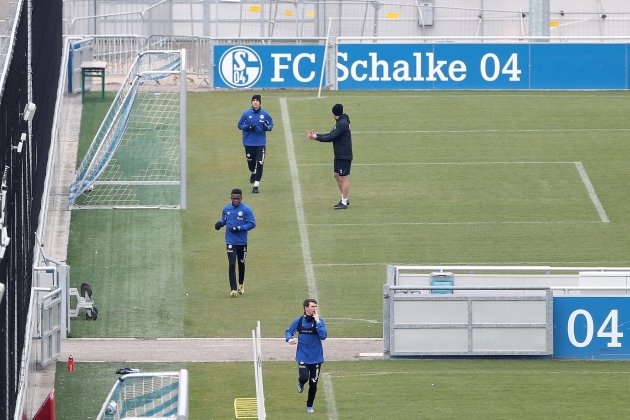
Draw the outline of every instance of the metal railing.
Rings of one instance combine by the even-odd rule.
[[[132,34],[142,36],[164,35],[214,37],[322,37],[329,33],[333,36],[529,36],[531,11],[523,8],[520,2],[508,2],[501,8],[483,7],[483,2],[468,2],[460,0],[393,0],[385,1],[363,0],[243,0],[237,1],[205,0],[65,0],[64,5],[64,34],[69,35],[101,35]],[[605,8],[593,1],[590,7],[582,2],[568,2],[561,0],[550,0],[550,10],[544,24],[553,36],[617,36],[630,35],[630,14],[628,10],[616,10]]]

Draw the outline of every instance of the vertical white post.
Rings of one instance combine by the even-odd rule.
[[[329,19],[328,32],[326,38],[325,48],[322,63],[318,93],[318,98],[321,98],[321,92],[324,79],[325,71],[326,68],[328,51],[330,39],[330,32],[332,24],[332,19],[333,18]],[[336,71],[336,57],[335,55],[334,66],[334,71]],[[336,81],[336,73],[334,76]],[[331,74],[331,79],[333,76]]]
[[[257,326],[255,330],[252,330],[254,359],[255,379],[256,388],[257,410],[257,415],[259,420],[263,420],[266,419],[266,415],[264,394],[262,374],[262,365],[261,342],[260,321],[257,321]]]
[[[177,420],[188,420],[189,416],[189,400],[188,369],[181,369],[179,372],[179,380],[178,401],[177,416]]]
[[[186,97],[187,93],[186,49],[181,49],[180,52],[180,130],[180,209],[187,209],[187,188],[186,177],[187,169],[186,164],[187,142],[187,129],[186,125],[187,115],[187,101]]]

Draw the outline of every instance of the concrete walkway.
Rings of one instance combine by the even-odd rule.
[[[62,351],[58,360],[67,360],[71,354],[76,362],[216,362],[253,361],[252,338],[163,338],[159,339],[113,338],[81,338],[81,339],[65,339],[62,344]],[[383,344],[382,339],[344,338],[330,338],[324,341],[325,357],[327,361],[382,359]],[[281,338],[263,338],[260,343],[263,361],[294,361],[295,346],[288,344]]]

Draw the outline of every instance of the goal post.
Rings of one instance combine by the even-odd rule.
[[[165,419],[188,420],[189,412],[188,372],[185,368],[178,371],[170,372],[132,373],[123,375],[116,381],[96,418],[100,420],[145,419]]]
[[[262,363],[261,338],[261,334],[260,321],[257,321],[256,329],[252,331],[252,344],[256,397],[239,397],[234,399],[234,405],[235,417],[238,419],[247,419],[256,418],[260,420],[266,419],[265,399],[264,395]]]
[[[146,208],[150,207],[169,208],[186,208],[186,72],[185,49],[179,50],[147,51],[139,54],[109,109],[79,166],[70,187],[69,208]]]

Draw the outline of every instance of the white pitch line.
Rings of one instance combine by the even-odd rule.
[[[557,129],[492,129],[470,130],[403,130],[387,131],[377,130],[355,131],[354,134],[418,134],[418,133],[422,134],[459,133],[467,134],[474,133],[539,133],[580,132],[588,131],[597,132],[621,132],[630,131],[630,128],[559,128]]]
[[[373,376],[407,375],[422,375],[431,376],[435,374],[433,371],[424,372],[420,370],[418,371],[389,371],[367,372],[336,372],[327,375],[333,376],[336,378],[349,378]],[[572,371],[571,373],[575,375],[588,375],[592,374],[603,375],[615,374],[620,375],[629,375],[630,372],[608,371]],[[478,370],[457,370],[447,371],[441,370],[439,374],[446,375],[465,376],[478,373]],[[548,371],[542,372],[537,370],[529,371],[524,370],[518,374],[523,376],[534,375],[538,375],[542,374],[547,375],[556,375],[566,372],[556,371]],[[509,373],[514,371],[503,369],[496,370],[492,370],[493,373]]]
[[[417,94],[405,94],[401,92],[394,95],[386,94],[372,95],[374,94],[355,94],[346,96],[347,100],[369,98],[377,100],[383,98],[406,98],[424,100],[428,98],[455,98],[453,99],[486,97],[499,98],[531,98],[538,101],[541,98],[566,98],[570,99],[593,98],[600,98],[603,96],[596,94],[578,94],[574,95],[552,94],[541,94],[538,91],[536,95],[512,93],[508,95],[498,95],[491,93],[487,94],[479,92],[471,93],[443,94],[432,94],[424,92]],[[330,96],[323,96],[319,98],[312,96],[306,96],[302,97],[291,97],[286,99],[292,101],[315,100],[328,98]],[[626,95],[606,95],[607,99],[611,98],[618,99],[627,99]],[[335,97],[334,92],[333,93],[330,97]]]
[[[417,225],[421,226],[442,225],[514,225],[547,224],[593,224],[600,223],[600,221],[506,221],[502,222],[496,221],[481,221],[477,222],[469,221],[465,221],[461,222],[396,222],[374,223],[337,223],[315,224],[307,224],[307,226],[316,227],[329,227],[333,228],[341,226],[358,226],[362,227],[369,226],[383,226],[387,227],[392,226],[412,226]]]
[[[413,166],[424,165],[428,166],[435,165],[455,165],[459,166],[468,165],[510,165],[514,164],[519,165],[527,165],[531,164],[533,165],[556,164],[573,164],[576,162],[570,161],[489,161],[485,162],[480,162],[396,162],[374,163],[359,163],[351,165],[353,166]],[[329,165],[329,163],[308,163],[304,164],[298,165],[304,167],[307,166],[322,166]]]
[[[306,223],[298,170],[293,142],[293,138],[287,104],[286,98],[282,97],[280,102],[284,131],[288,162],[290,171],[294,200],[296,214],[303,256],[303,260],[308,289],[310,298],[318,300],[318,295],[315,274],[313,266],[307,227]]]
[[[328,420],[338,420],[338,415],[332,381],[330,373],[323,373],[322,378],[324,386],[324,390],[325,398],[327,402],[328,412]]]
[[[572,264],[577,265],[583,265],[608,266],[615,265],[624,266],[630,263],[630,261],[625,261],[612,260],[608,261],[533,261],[497,261],[475,262],[461,262],[451,263],[441,262],[437,265],[451,266],[492,265],[560,265]],[[372,266],[380,266],[384,267],[388,265],[414,265],[409,263],[375,262],[371,262],[367,263],[327,263],[313,264],[317,267],[349,267]]]
[[[609,220],[605,211],[599,199],[582,163],[583,162],[575,162],[575,165],[587,191],[592,202],[595,207],[602,223],[609,223]]]
[[[371,324],[381,324],[382,322],[383,321],[375,320],[364,319],[348,318],[334,318],[326,317],[326,321],[348,321],[363,322]]]

